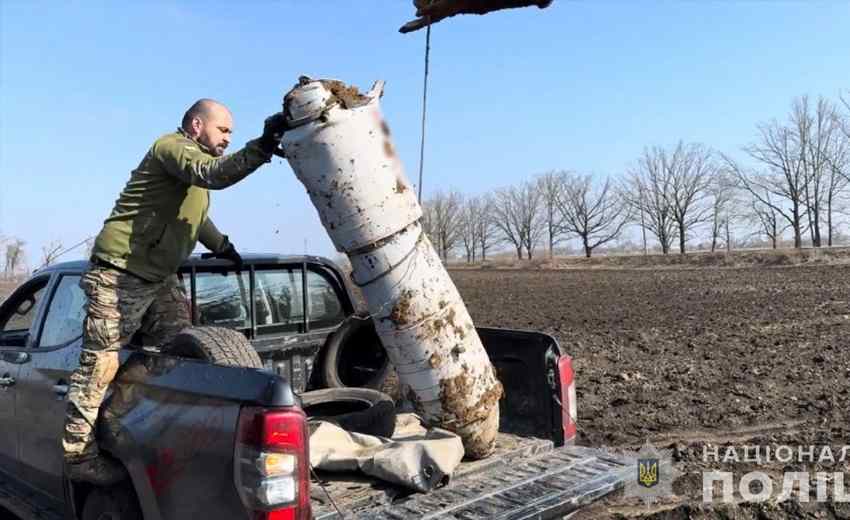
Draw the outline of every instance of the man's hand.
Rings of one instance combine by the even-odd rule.
[[[288,128],[287,120],[283,112],[279,112],[265,119],[263,133],[260,139],[260,147],[267,153],[273,153],[277,148],[284,133]]]
[[[205,253],[201,255],[201,259],[215,258],[229,260],[235,265],[237,271],[241,271],[243,264],[242,258],[236,250],[234,245],[230,242],[228,237],[225,234],[224,240],[219,250],[216,252]]]

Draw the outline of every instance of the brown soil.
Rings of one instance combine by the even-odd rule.
[[[850,461],[819,465],[775,462],[766,464],[703,461],[703,447],[734,447],[743,453],[743,446],[830,445],[837,450],[850,442],[850,314],[850,265],[743,269],[510,271],[455,270],[451,273],[477,325],[536,330],[552,334],[574,359],[577,380],[579,444],[636,449],[648,438],[659,448],[673,449],[677,468],[684,473],[673,486],[677,496],[648,511],[643,504],[617,494],[582,512],[579,518],[850,518],[850,503],[802,503],[794,499],[785,503],[701,504],[702,469],[736,472],[735,485],[743,473],[757,469],[774,476],[774,486],[781,487],[782,471],[843,471],[850,489]]]
[[[348,109],[357,107],[368,103],[370,98],[360,93],[356,86],[350,86],[338,80],[321,80],[322,84],[331,91],[333,98],[338,101],[342,107]]]

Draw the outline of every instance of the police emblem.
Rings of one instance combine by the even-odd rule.
[[[633,464],[629,464],[624,470],[623,476],[625,481],[625,496],[639,498],[648,506],[657,501],[674,495],[672,487],[675,480],[681,473],[674,465],[672,459],[672,450],[657,450],[648,440],[640,450],[634,453]]]
[[[650,459],[638,459],[638,474],[637,476],[639,484],[644,487],[649,488],[653,487],[658,484],[660,476],[659,461],[655,457]]]

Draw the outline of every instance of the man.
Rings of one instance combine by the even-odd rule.
[[[166,344],[184,327],[190,323],[186,299],[179,287],[176,271],[193,250],[198,240],[218,257],[241,264],[241,258],[227,237],[219,232],[208,217],[209,189],[223,189],[239,181],[270,160],[287,125],[281,112],[266,119],[262,136],[247,143],[243,149],[226,156],[222,155],[230,142],[233,126],[232,115],[224,105],[209,99],[201,99],[188,109],[178,130],[156,140],[128,181],[95,241],[90,269],[83,277],[81,285],[88,298],[79,368],[71,376],[63,442],[68,477],[100,485],[112,484],[126,476],[120,463],[99,451],[95,438],[95,425],[104,395],[118,368],[118,351],[139,330],[154,344]]]

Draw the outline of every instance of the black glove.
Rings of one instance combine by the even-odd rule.
[[[237,271],[241,271],[243,266],[243,262],[242,258],[236,250],[233,244],[229,240],[225,234],[223,243],[218,252],[203,253],[201,256],[202,259],[215,258],[229,260],[235,265]]]
[[[271,154],[277,149],[284,132],[289,129],[287,121],[283,112],[279,112],[265,119],[263,133],[260,139],[260,146],[265,152]]]

